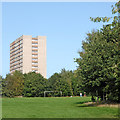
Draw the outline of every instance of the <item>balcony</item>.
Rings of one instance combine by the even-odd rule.
[[[38,60],[32,60],[32,63],[38,63]]]
[[[32,51],[32,55],[38,55],[38,51]]]
[[[37,72],[38,68],[32,68],[32,70],[36,70]]]
[[[32,45],[32,47],[38,47],[38,45]]]
[[[32,56],[32,59],[38,59],[38,57],[36,56]]]
[[[32,67],[38,67],[38,64],[32,64]]]

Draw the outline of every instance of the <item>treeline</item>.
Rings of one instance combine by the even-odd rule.
[[[44,95],[44,91],[56,91],[52,93],[46,93],[46,96],[60,96],[60,91],[62,91],[62,96],[75,96],[80,94],[80,92],[84,92],[80,90],[80,83],[78,79],[77,78],[75,73],[71,71],[67,71],[64,69],[62,69],[60,73],[56,73],[52,75],[49,79],[45,79],[42,75],[38,73],[32,72],[25,74],[20,73],[22,72],[16,71],[11,75],[12,74],[7,74],[5,79],[4,80],[1,76],[2,90],[2,95],[8,97],[22,96],[27,97],[43,97]]]

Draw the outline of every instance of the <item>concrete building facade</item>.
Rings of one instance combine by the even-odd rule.
[[[33,39],[31,35],[23,35],[10,44],[10,73],[15,72],[13,71],[18,70],[22,72],[23,74],[26,73],[34,71],[37,73],[39,73],[44,77],[46,78],[46,36],[38,36],[34,38]]]

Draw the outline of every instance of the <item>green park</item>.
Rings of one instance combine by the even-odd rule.
[[[78,52],[80,58],[75,58],[73,62],[76,62],[78,66],[76,70],[72,71],[73,70],[66,70],[64,67],[59,73],[55,73],[50,77],[48,79],[43,77],[40,73],[31,72],[24,74],[19,71],[16,71],[12,74],[7,74],[5,78],[1,77],[0,82],[2,86],[1,95],[2,93],[2,117],[5,118],[119,118],[118,107],[120,104],[119,98],[120,72],[120,44],[119,42],[120,34],[119,20],[118,13],[120,13],[119,5],[120,7],[120,2],[118,2],[112,6],[112,13],[115,17],[100,17],[90,18],[91,22],[95,22],[95,24],[101,22],[106,22],[107,24],[102,26],[102,28],[98,30],[94,30],[88,33],[87,34],[86,38],[82,43],[82,50]]]
[[[24,98],[3,98],[3,118],[117,118],[118,114],[118,108],[116,107],[107,107],[93,106],[89,106],[83,103],[91,102],[90,97],[45,97],[47,98],[42,97],[38,97],[32,98],[33,97],[28,98],[26,97]]]

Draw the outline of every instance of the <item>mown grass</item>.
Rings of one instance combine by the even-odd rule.
[[[60,98],[54,97],[45,98],[41,97],[38,97],[34,98],[3,98],[2,101],[2,118],[115,118],[118,113],[118,109],[116,108],[103,107],[89,106],[84,105],[83,103],[86,102],[90,101],[90,97],[58,97]]]

